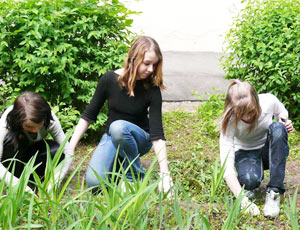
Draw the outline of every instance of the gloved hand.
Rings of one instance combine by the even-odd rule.
[[[50,192],[53,187],[53,184],[54,183],[50,182],[47,188],[47,192],[50,193]]]
[[[35,192],[28,186],[26,186],[25,189],[25,191],[31,194],[34,194],[35,196]]]
[[[169,198],[169,200],[172,196],[172,191],[170,191],[172,188],[174,184],[173,183],[172,178],[171,178],[169,173],[160,173],[160,177],[161,179],[158,185],[158,188],[160,192],[168,193],[167,198]]]
[[[26,192],[27,192],[34,195],[34,197],[38,198],[37,194],[28,186],[26,186],[25,191]]]
[[[248,197],[244,197],[241,203],[241,209],[245,209],[244,213],[249,214],[252,216],[255,216],[260,214],[259,208],[254,203],[250,201],[249,201]]]

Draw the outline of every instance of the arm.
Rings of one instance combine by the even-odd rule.
[[[169,174],[167,157],[165,139],[162,124],[162,114],[161,110],[162,104],[162,99],[160,90],[158,87],[153,89],[152,94],[150,102],[149,115],[150,137],[151,138],[155,153],[157,155],[159,166],[160,164],[160,172],[163,173]]]
[[[106,73],[101,77],[99,81],[93,97],[83,113],[82,117],[79,121],[75,129],[72,137],[70,141],[70,145],[72,150],[75,151],[76,146],[81,138],[88,128],[91,122],[92,122],[96,121],[97,117],[98,114],[104,103],[107,98],[107,94],[106,89],[109,89],[113,76],[111,74],[113,73]]]
[[[4,141],[6,134],[7,136],[8,131],[6,125],[7,127],[6,120],[7,114],[11,111],[13,107],[11,105],[10,107],[6,109],[6,110],[2,115],[0,121],[0,180],[2,180],[4,179],[6,185],[9,185],[11,182],[12,187],[16,186],[19,182],[19,178],[14,176],[13,174],[8,171],[6,167],[2,164],[2,158],[4,147]],[[28,185],[25,190],[31,193],[34,193],[30,187]]]
[[[61,168],[58,168],[58,171],[55,172],[54,178],[56,183],[60,183],[65,176],[71,165],[73,158],[74,152],[71,148],[69,142],[67,142],[64,147],[64,151],[63,151],[65,158],[63,162],[64,162]],[[54,140],[60,145],[65,141],[66,137],[58,119],[52,111],[52,116],[54,120],[55,121],[52,121],[48,129]],[[50,189],[51,185],[50,185],[48,189]]]
[[[288,132],[290,133],[294,131],[293,125],[291,120],[288,120],[288,112],[284,106],[278,99],[277,97],[269,93],[270,99],[273,103],[273,112],[275,116],[277,121],[278,121],[286,126]]]
[[[237,178],[234,168],[234,162],[235,158],[234,153],[234,130],[231,122],[229,122],[225,136],[221,131],[219,145],[220,143],[220,153],[221,165],[225,164],[225,167],[224,178],[229,188],[233,193],[236,198],[240,193],[242,189],[242,188]]]
[[[234,130],[231,124],[231,122],[230,121],[226,131],[226,135],[221,132],[220,139],[220,154],[221,162],[222,166],[225,162],[225,167],[224,178],[230,190],[231,190],[235,197],[238,197],[241,192],[242,192],[242,188],[239,182],[236,174],[234,168],[234,162],[235,158],[234,153]],[[245,213],[249,213],[253,216],[258,215],[260,212],[258,208],[255,204],[248,200],[248,197],[245,196],[242,201],[241,204],[241,209],[245,209]]]
[[[163,174],[170,174],[168,167],[168,163],[166,149],[166,145],[164,140],[161,139],[152,141],[153,146],[154,150],[154,151],[158,159],[158,161],[160,168],[160,173]]]
[[[236,175],[234,174],[230,174],[225,177],[225,180],[228,186],[233,193],[236,198],[240,193],[242,190],[242,188],[238,180]]]
[[[158,186],[159,191],[162,191],[166,193],[173,187],[173,182],[171,176],[170,178],[170,173],[168,167],[168,162],[167,157],[165,140],[159,139],[152,141],[152,142],[156,156],[157,156],[159,165],[160,167],[160,176],[161,180]],[[170,194],[169,192],[167,198],[171,198],[172,194],[172,192]]]
[[[272,103],[273,107],[272,106],[273,110],[272,112],[275,117],[278,122],[281,119],[287,120],[288,118],[288,112],[284,106],[278,99],[277,97],[272,94],[266,94],[269,96],[268,100]]]
[[[73,151],[75,151],[76,146],[81,138],[88,128],[90,124],[89,122],[82,118],[81,117],[75,129],[72,137],[70,141],[70,146]]]
[[[164,134],[162,124],[162,114],[161,110],[162,104],[162,99],[160,90],[158,87],[153,89],[151,98],[150,102],[149,117],[150,131],[150,135],[155,153],[157,157],[160,168],[160,174],[161,180],[158,187],[160,191],[168,192],[173,185],[172,178],[170,177],[170,173],[168,168],[168,164],[166,146]],[[172,193],[168,193],[168,198],[172,197]]]
[[[238,197],[241,192],[242,192],[242,188],[235,174],[231,174],[224,178],[228,186],[233,193],[235,197]],[[259,215],[260,213],[259,209],[256,204],[255,204],[249,200],[247,196],[244,193],[244,197],[242,201],[241,202],[241,209],[245,210],[244,211],[244,213],[249,214],[253,216]]]

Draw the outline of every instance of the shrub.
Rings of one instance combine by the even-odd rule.
[[[90,100],[101,74],[120,67],[127,52],[132,36],[129,28],[133,22],[128,17],[135,12],[129,10],[117,0],[106,1],[92,0],[6,0],[0,2],[0,78],[13,89],[18,89],[22,91],[33,91],[42,93],[50,104],[55,104],[58,98],[65,103],[63,107],[71,106],[81,111]],[[13,90],[12,95],[16,94]]]
[[[19,92],[20,89],[16,88],[14,90],[11,86],[11,83],[3,84],[5,83],[0,81],[0,116],[1,118],[1,114],[5,111],[6,108],[12,104],[13,104],[14,100],[15,100],[16,96],[15,94]]]
[[[244,0],[245,6],[234,20],[233,24],[225,39],[226,45],[225,51],[227,54],[221,59],[226,75],[227,79],[237,78],[248,81],[255,86],[258,92],[269,92],[275,95],[284,103],[290,114],[290,116],[299,128],[300,122],[300,66],[299,64],[300,58],[299,54],[300,50],[300,45],[299,41],[300,35],[300,2],[292,0]]]

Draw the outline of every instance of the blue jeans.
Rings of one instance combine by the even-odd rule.
[[[263,179],[264,175],[264,170],[270,169],[270,180],[267,186],[268,190],[274,190],[283,193],[285,192],[284,183],[286,163],[287,158],[289,154],[288,137],[286,127],[282,123],[276,122],[269,125],[268,136],[265,145],[261,149],[251,150],[239,150],[235,152],[235,167],[237,171],[240,184],[248,190],[252,190],[258,187]]]
[[[129,180],[133,181],[133,175],[137,180],[138,176],[141,178],[146,174],[141,166],[140,157],[148,152],[152,148],[152,143],[150,139],[150,135],[142,129],[136,125],[127,121],[122,120],[118,120],[111,123],[108,134],[105,133],[102,137],[99,144],[96,149],[90,161],[86,174],[86,181],[89,187],[98,186],[100,183],[95,173],[97,173],[99,177],[104,178],[107,176],[109,178],[112,171],[118,148],[119,148],[118,155],[117,159],[121,159],[122,163],[122,167],[126,170],[131,163],[131,169],[128,170],[126,176]],[[133,171],[134,175],[130,172]]]

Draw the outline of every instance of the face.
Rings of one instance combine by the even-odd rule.
[[[44,122],[39,123],[35,123],[29,120],[26,120],[23,124],[22,126],[25,131],[32,133],[37,133],[39,129],[43,127],[44,126]]]
[[[256,111],[252,110],[247,113],[243,115],[241,119],[245,122],[250,124],[254,120],[255,112]]]
[[[137,80],[143,80],[147,78],[152,75],[153,71],[154,72],[159,61],[159,59],[156,54],[153,50],[150,50],[146,52],[144,56],[143,62],[139,65],[137,73]]]

